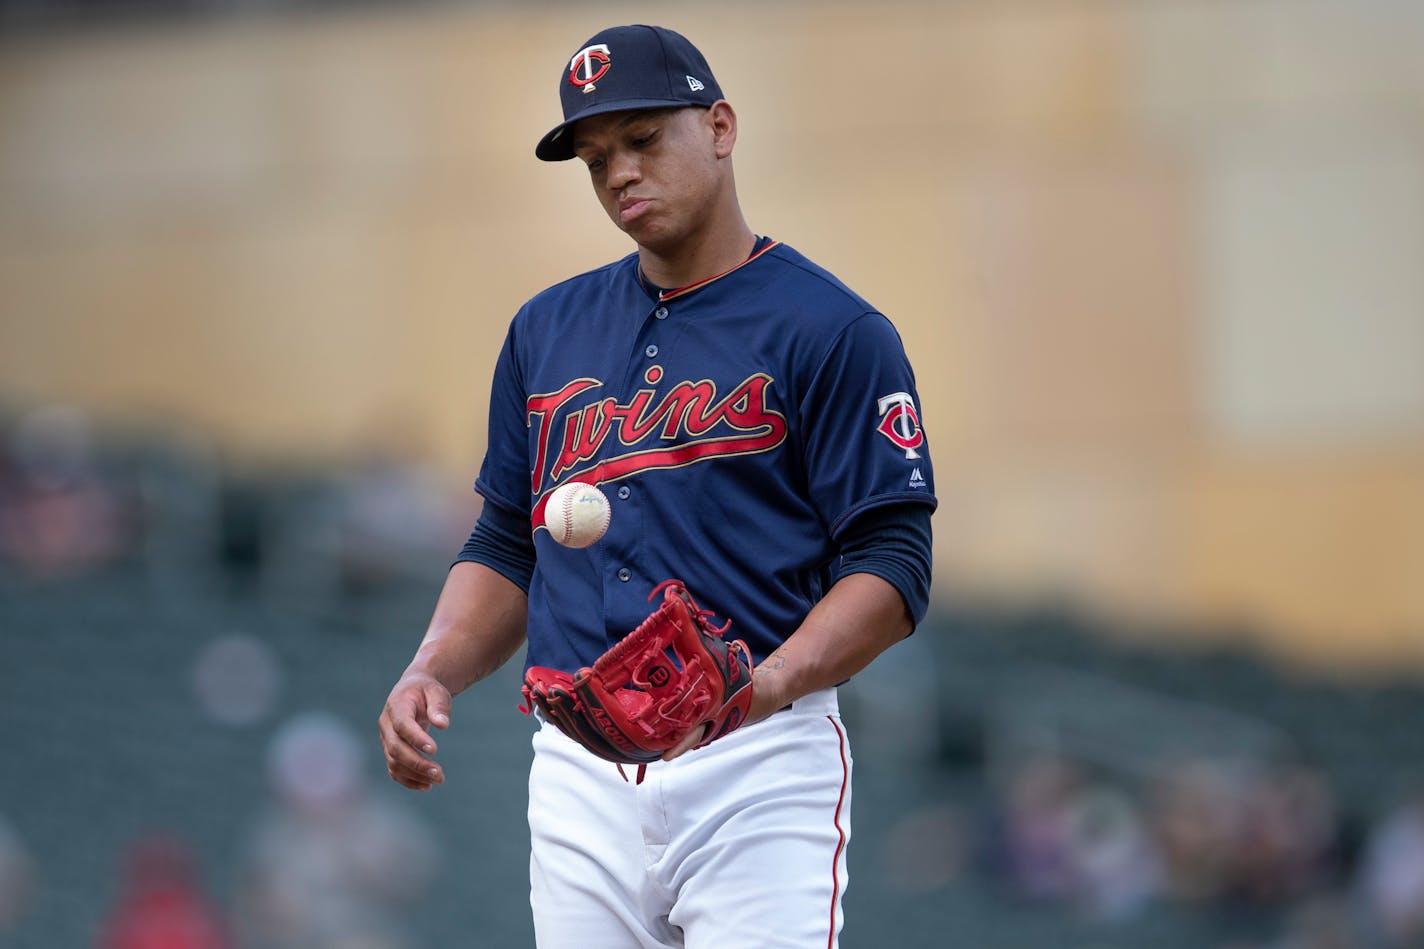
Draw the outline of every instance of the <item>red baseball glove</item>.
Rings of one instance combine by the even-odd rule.
[[[538,665],[527,670],[522,690],[529,712],[536,705],[546,719],[596,755],[616,763],[642,765],[657,760],[695,730],[707,727],[698,749],[732,731],[744,721],[752,701],[751,654],[744,642],[722,638],[731,621],[716,629],[709,621],[712,612],[699,608],[680,580],[667,580],[651,591],[650,600],[663,593],[662,603],[641,624],[594,663],[573,675]]]

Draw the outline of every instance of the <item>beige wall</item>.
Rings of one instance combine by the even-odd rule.
[[[1067,596],[1119,615],[1222,621],[1287,654],[1333,663],[1424,662],[1424,18],[1403,4],[1181,3],[772,4],[658,9],[704,48],[743,121],[737,168],[751,223],[822,261],[897,320],[916,364],[939,477],[936,596]],[[454,480],[466,481],[481,456],[488,374],[506,321],[532,291],[626,251],[591,199],[579,168],[534,162],[531,143],[555,121],[555,64],[601,25],[650,17],[647,6],[575,6],[534,13],[445,9],[9,40],[0,61],[0,399],[73,401],[108,417],[180,419],[238,455],[342,455],[378,431],[400,426]]]

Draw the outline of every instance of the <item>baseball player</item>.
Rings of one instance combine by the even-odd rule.
[[[841,927],[851,800],[851,754],[835,689],[913,629],[928,607],[933,476],[911,368],[891,322],[837,279],[779,240],[755,234],[742,215],[732,174],[738,119],[702,54],[682,35],[654,26],[602,30],[560,60],[557,77],[564,119],[536,144],[538,159],[581,162],[604,212],[637,246],[629,256],[545,290],[522,306],[510,326],[493,378],[487,452],[476,482],[484,508],[438,599],[427,633],[387,700],[378,724],[390,775],[401,785],[422,791],[444,782],[431,730],[449,727],[452,696],[491,673],[527,643],[526,694],[539,719],[529,780],[531,906],[540,947],[835,947]],[[575,480],[598,486],[612,505],[606,534],[587,548],[561,546],[542,523],[551,490]],[[590,680],[617,678],[631,682],[615,694],[596,691]],[[681,692],[659,692],[670,676]],[[649,628],[670,637],[645,643]]]

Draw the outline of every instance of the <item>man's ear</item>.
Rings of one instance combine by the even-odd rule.
[[[720,159],[730,157],[735,146],[737,135],[737,117],[730,103],[723,99],[716,102],[708,109],[706,120],[713,133],[713,144],[716,157]]]

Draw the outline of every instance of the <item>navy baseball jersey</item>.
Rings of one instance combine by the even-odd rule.
[[[934,507],[933,474],[910,364],[891,322],[837,279],[784,244],[761,238],[748,260],[723,274],[677,290],[659,290],[643,281],[635,255],[559,284],[528,301],[512,322],[494,374],[487,453],[475,487],[488,503],[530,518],[537,559],[529,591],[529,663],[572,671],[592,663],[648,615],[648,592],[665,578],[682,578],[702,606],[734,621],[729,635],[746,640],[758,663],[795,631],[832,581],[839,532],[859,514],[879,505],[908,502]],[[613,506],[610,525],[600,541],[584,549],[563,548],[542,525],[548,493],[573,479],[599,485]]]

